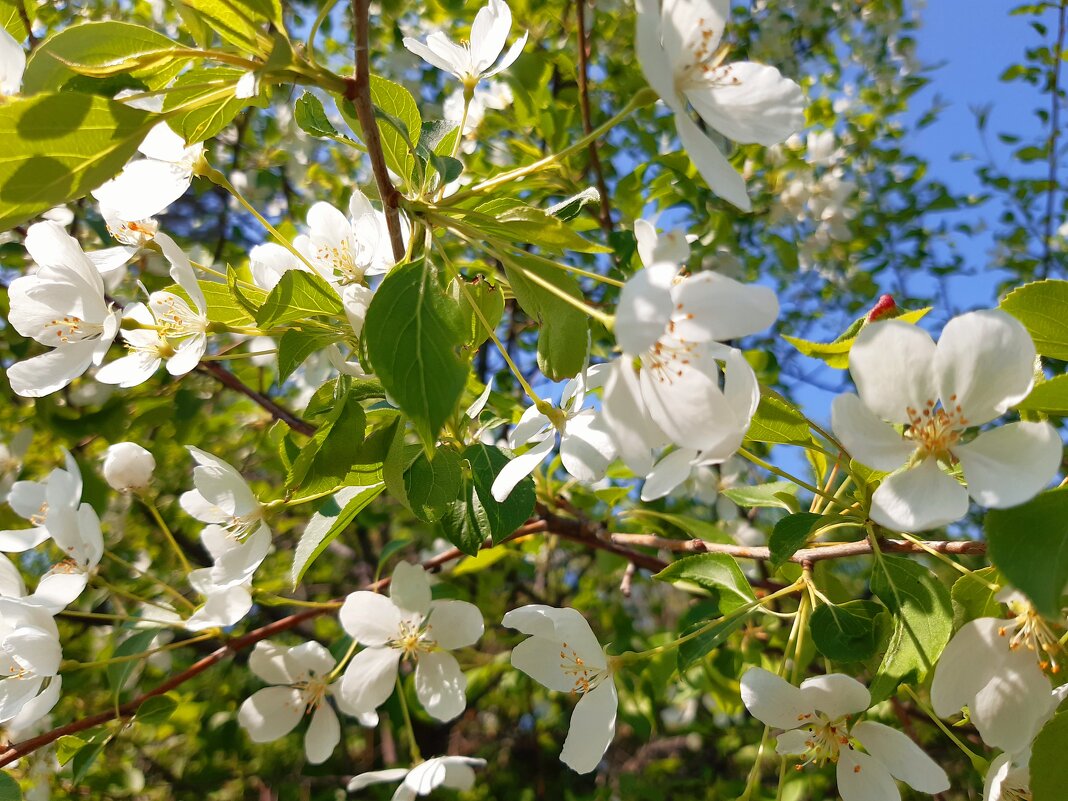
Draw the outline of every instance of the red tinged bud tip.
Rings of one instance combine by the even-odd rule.
[[[898,307],[892,295],[885,294],[880,297],[875,305],[867,315],[866,321],[870,323],[882,319],[898,309]]]

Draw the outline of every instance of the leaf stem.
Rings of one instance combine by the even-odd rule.
[[[146,508],[168,542],[178,559],[182,567],[183,572],[187,575],[192,571],[192,567],[169,527],[166,523],[154,502],[149,498],[143,495],[138,495],[139,499]]]

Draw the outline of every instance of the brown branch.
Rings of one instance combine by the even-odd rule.
[[[588,135],[593,131],[588,90],[588,59],[590,47],[585,22],[585,12],[586,0],[576,0],[575,6],[576,10],[578,48],[578,66],[577,77],[581,116],[584,133]],[[591,142],[588,147],[590,158],[590,169],[593,173],[600,200],[599,221],[606,238],[606,244],[611,244],[607,240],[612,234],[613,227],[607,186],[605,180],[596,142]]]
[[[369,0],[352,0],[355,34],[355,77],[349,82],[346,96],[354,105],[383,205],[394,258],[398,263],[405,257],[405,247],[401,231],[399,212],[400,194],[389,179],[370,93],[369,38]]]
[[[265,395],[244,384],[239,378],[216,362],[201,362],[196,369],[201,372],[212,376],[225,386],[246,396],[264,409],[276,419],[284,422],[293,430],[306,436],[313,436],[316,430],[316,426],[300,418]]]
[[[18,10],[20,18],[26,31],[29,50],[33,50],[39,42],[33,33],[32,28],[32,24],[29,18],[25,4],[23,0],[19,0],[15,4]]]
[[[615,543],[628,546],[649,547],[683,553],[722,553],[738,558],[766,561],[771,559],[770,548],[761,546],[745,546],[707,542],[699,539],[679,540],[644,534],[620,534],[612,534],[611,540]],[[883,552],[896,553],[921,553],[932,551],[945,554],[974,555],[986,554],[986,543],[974,541],[930,541],[915,543],[904,540],[879,539],[879,547]],[[797,551],[788,560],[800,564],[869,554],[873,551],[869,540],[820,545]]]

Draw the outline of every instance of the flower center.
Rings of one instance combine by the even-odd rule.
[[[113,238],[125,245],[140,247],[155,237],[158,229],[158,223],[154,220],[149,219],[132,222],[113,220],[105,225]]]
[[[676,73],[676,89],[681,92],[707,83],[708,75],[719,68],[729,53],[730,47],[725,43],[719,43],[721,32],[709,27],[707,21],[703,18],[697,22],[699,30],[696,39],[696,45],[691,53],[692,61],[679,67]],[[724,79],[716,82],[739,83],[739,79],[730,75],[728,67],[724,72]]]
[[[1045,670],[1049,669],[1055,675],[1061,670],[1056,657],[1062,655],[1062,647],[1058,638],[1044,618],[1028,603],[1011,603],[1010,608],[1017,613],[1015,618],[999,629],[998,634],[1003,637],[1011,635],[1008,646],[1014,651],[1023,646],[1038,657],[1040,667]]]
[[[436,643],[430,635],[429,628],[422,626],[421,622],[402,621],[398,634],[389,644],[402,652],[402,658],[418,659],[419,654],[432,652],[436,647]]]
[[[326,696],[328,685],[327,681],[322,678],[316,677],[311,679],[301,687],[303,694],[303,699],[306,708],[305,713],[309,714],[315,711],[321,704]]]
[[[934,400],[927,400],[923,408],[919,409],[910,406],[906,409],[909,419],[909,426],[904,436],[915,441],[923,456],[931,455],[946,460],[951,459],[950,448],[959,441],[961,433],[967,428],[968,424],[956,395],[952,395],[945,406],[937,407]]]
[[[800,728],[808,732],[809,736],[805,741],[806,750],[804,755],[808,758],[794,766],[796,770],[801,770],[805,766],[811,764],[821,767],[828,762],[837,763],[841,748],[845,746],[851,748],[848,734],[849,728],[848,716],[842,716],[832,720],[820,713],[806,713],[799,718],[806,721]]]
[[[74,315],[69,315],[50,321],[44,328],[49,330],[63,343],[78,342],[100,336],[103,332],[103,326],[95,323],[90,323]]]
[[[690,364],[696,346],[670,333],[658,340],[643,356],[642,363],[660,383],[670,384],[684,373],[684,368]],[[670,331],[673,324],[669,324]]]
[[[37,512],[31,515],[28,520],[33,526],[43,526],[47,518],[48,508],[48,502],[44,500],[41,504]]]
[[[561,643],[560,660],[560,667],[565,676],[573,678],[574,682],[571,692],[576,695],[586,693],[597,687],[607,676],[608,672],[603,669],[592,668],[586,665],[583,658],[571,647],[566,643]]]
[[[207,320],[201,313],[195,312],[185,303],[174,296],[159,299],[155,309],[157,322],[162,329],[161,334],[166,337],[179,338],[205,332],[207,328]]]

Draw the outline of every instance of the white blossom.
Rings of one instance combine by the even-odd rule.
[[[99,365],[119,330],[119,315],[106,301],[101,276],[78,244],[55,222],[41,222],[31,226],[26,235],[25,246],[38,266],[36,273],[14,279],[9,288],[10,309],[9,322],[21,334],[53,348],[50,352],[13,365],[6,371],[13,390],[24,397],[40,397],[62,389],[93,364]]]
[[[7,30],[0,27],[0,97],[7,95],[14,95],[19,93],[26,64],[26,54],[19,42],[15,40]]]
[[[268,641],[259,641],[249,658],[249,667],[253,673],[272,686],[259,690],[243,702],[239,710],[238,721],[255,743],[268,742],[284,736],[294,729],[305,715],[312,716],[304,738],[306,758],[313,764],[318,764],[328,759],[341,739],[340,723],[328,699],[332,699],[345,711],[344,700],[331,676],[337,662],[327,649],[317,642],[307,642],[286,649]],[[373,726],[377,724],[377,715],[372,714],[360,720],[364,725]]]
[[[804,122],[804,97],[800,87],[773,67],[746,61],[724,64],[728,51],[721,43],[729,14],[729,0],[664,0],[660,8],[655,0],[638,0],[637,54],[646,78],[674,114],[679,137],[699,172],[714,192],[745,212],[752,208],[743,180],[718,147],[689,116],[690,105],[708,126],[734,142],[774,145],[801,128]]]
[[[471,28],[469,41],[456,44],[442,32],[436,32],[429,35],[424,43],[410,37],[404,37],[403,43],[406,48],[433,66],[455,76],[462,81],[465,87],[473,88],[481,79],[491,77],[508,68],[518,58],[527,40],[526,32],[516,40],[502,59],[498,61],[511,28],[512,20],[510,8],[504,0],[489,0],[488,4],[478,11]]]
[[[41,607],[18,599],[0,598],[0,697],[0,723],[10,723],[18,727],[25,727],[47,714],[58,700],[61,679],[58,675],[62,654],[58,630],[50,613]]]
[[[123,492],[144,489],[150,485],[156,465],[154,457],[148,450],[133,442],[121,442],[110,445],[105,453],[103,472],[106,481],[113,489]]]
[[[429,759],[416,765],[410,769],[398,768],[366,772],[356,776],[347,784],[347,791],[352,793],[374,784],[400,781],[401,783],[392,797],[392,801],[412,801],[419,796],[429,795],[435,788],[442,787],[463,791],[469,790],[474,786],[475,776],[473,768],[485,766],[486,760],[459,756],[443,756]]]
[[[573,608],[555,608],[535,603],[507,612],[501,624],[531,636],[512,649],[511,664],[550,690],[581,695],[571,717],[570,726],[561,754],[561,760],[578,773],[588,773],[596,768],[614,737],[618,697],[607,657],[585,618]]]
[[[867,710],[872,703],[868,689],[851,677],[841,674],[828,674],[807,679],[797,688],[764,668],[750,667],[741,678],[741,693],[743,702],[752,715],[767,725],[784,731],[777,736],[777,752],[783,755],[800,755],[806,758],[802,764],[835,764],[839,792],[845,801],[891,801],[900,798],[894,779],[903,781],[918,791],[931,794],[947,791],[950,787],[946,773],[906,735],[888,726],[867,719],[851,725],[850,717]],[[857,750],[860,745],[867,753]]]
[[[368,591],[354,592],[347,597],[339,613],[340,622],[347,633],[365,647],[352,658],[342,678],[341,692],[348,707],[362,713],[372,712],[389,698],[393,690],[401,661],[405,659],[415,661],[415,693],[428,713],[439,720],[448,721],[460,715],[466,706],[466,678],[451,651],[472,645],[482,636],[484,625],[480,611],[473,604],[456,600],[432,601],[429,579],[423,567],[402,562],[394,569],[389,597]]]
[[[849,353],[849,369],[859,393],[838,395],[832,406],[832,428],[856,461],[888,473],[872,496],[870,516],[876,523],[898,531],[917,532],[954,522],[966,515],[969,495],[984,508],[1006,508],[1028,501],[1051,481],[1061,463],[1062,443],[1054,427],[1045,422],[1017,422],[980,432],[970,441],[965,433],[994,420],[1027,396],[1034,382],[1035,349],[1029,334],[1017,320],[998,309],[963,314],[947,323],[937,345],[924,329],[898,320],[877,321],[862,328]],[[960,466],[964,483],[950,473]]]

